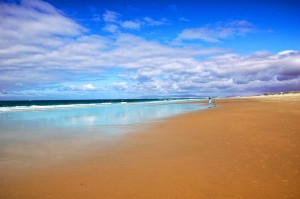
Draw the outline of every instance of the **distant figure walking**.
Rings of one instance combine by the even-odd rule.
[[[213,102],[214,107],[216,107],[216,99],[214,97]]]
[[[208,99],[209,104],[209,108],[212,108],[212,100],[209,96],[209,101]]]

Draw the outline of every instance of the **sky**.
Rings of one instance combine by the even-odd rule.
[[[166,0],[157,1],[119,0],[102,1],[88,0],[84,1],[32,0],[16,1],[12,0],[0,1],[0,100],[69,99],[104,99],[127,98],[188,97],[225,96],[251,95],[294,90],[300,90],[300,2],[289,0],[250,0],[239,1],[193,0],[176,1]]]

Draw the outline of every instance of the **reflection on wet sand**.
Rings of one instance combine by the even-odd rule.
[[[7,172],[4,170],[25,169],[32,169],[48,167],[67,161],[72,161],[83,158],[93,150],[104,150],[110,147],[115,147],[120,137],[126,133],[135,131],[143,127],[147,122],[155,121],[168,116],[203,108],[202,106],[191,104],[164,104],[150,105],[140,104],[130,105],[110,105],[106,106],[66,109],[34,111],[0,113],[0,123],[1,127],[0,134],[0,162],[1,172]]]

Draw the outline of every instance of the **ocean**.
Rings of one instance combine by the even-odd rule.
[[[125,100],[121,99],[119,100],[58,100],[36,101],[4,101],[0,102],[0,165],[20,165],[28,164],[32,166],[36,160],[45,161],[53,158],[57,160],[68,159],[91,149],[95,150],[115,141],[122,138],[122,136],[146,127],[152,123],[159,122],[166,118],[180,114],[208,108],[205,104],[198,99],[135,99]]]
[[[187,112],[206,108],[203,105],[195,103],[178,103],[181,102],[192,102],[200,99],[127,99],[116,99],[112,100],[55,100],[33,101],[0,101],[0,120],[1,132],[4,129],[15,129],[21,126],[25,131],[27,127],[43,128],[47,128],[51,129],[56,128],[80,128],[84,127],[85,129],[90,128],[109,126],[121,126],[142,124],[168,117]]]
[[[0,101],[0,110],[1,112],[19,110],[26,110],[30,111],[36,109],[43,109],[64,108],[69,108],[81,106],[94,105],[101,105],[125,103],[143,103],[150,102],[165,101],[169,101],[173,99],[104,99],[98,100],[94,99],[96,100],[30,100],[8,101]]]

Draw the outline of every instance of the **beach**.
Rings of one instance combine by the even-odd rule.
[[[160,198],[164,199],[187,198],[212,198],[216,199],[249,198],[261,199],[270,198],[300,198],[300,122],[300,95],[291,95],[289,96],[270,96],[224,99],[217,99],[217,107],[215,108],[186,113],[160,120],[144,127],[135,132],[124,135],[108,147],[93,148],[79,158],[72,159],[49,166],[24,170],[18,168],[14,169],[5,168],[1,171],[0,188],[0,198],[41,198],[45,199],[64,198],[129,198]]]

